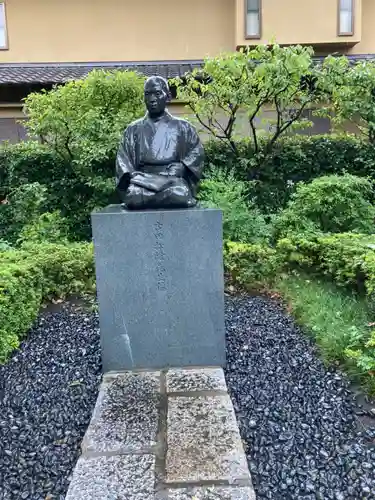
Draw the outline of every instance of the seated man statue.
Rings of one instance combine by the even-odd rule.
[[[117,188],[120,194],[124,206],[129,209],[164,208],[186,208],[195,206],[196,202],[195,196],[197,184],[201,177],[203,168],[204,156],[203,146],[194,127],[186,121],[172,116],[165,108],[170,99],[170,91],[167,81],[160,77],[154,76],[146,80],[144,89],[145,103],[148,111],[145,117],[130,124],[125,131],[117,155],[116,166]]]

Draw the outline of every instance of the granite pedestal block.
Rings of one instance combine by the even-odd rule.
[[[126,211],[116,204],[92,214],[92,221],[100,321],[103,367],[104,372],[130,369],[159,368],[197,366],[225,366],[224,292],[222,244],[222,215],[220,210],[196,208],[180,210]]]

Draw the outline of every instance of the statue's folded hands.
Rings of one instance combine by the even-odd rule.
[[[131,184],[139,186],[154,192],[159,192],[173,185],[173,179],[171,179],[167,176],[162,174],[153,174],[142,172],[134,172],[131,177]]]
[[[184,177],[185,167],[181,162],[178,163],[174,163],[170,164],[167,168],[167,175],[171,176],[180,177]],[[161,174],[164,175],[166,174]]]

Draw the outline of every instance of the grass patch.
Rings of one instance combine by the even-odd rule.
[[[375,388],[373,373],[364,370],[352,359],[347,354],[349,349],[357,349],[366,344],[371,336],[371,330],[369,326],[371,318],[366,300],[353,293],[347,292],[331,283],[300,275],[289,275],[281,278],[277,285],[277,289],[288,303],[291,312],[298,322],[302,326],[311,334],[319,348],[323,359],[328,364],[339,364],[348,374],[352,380]]]

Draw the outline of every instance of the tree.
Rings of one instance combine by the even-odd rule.
[[[325,62],[325,68],[329,78],[331,94],[331,102],[325,112],[333,111],[333,122],[339,126],[346,121],[350,121],[354,123],[371,144],[375,144],[375,63],[371,61],[364,61],[351,66],[349,60],[345,57],[334,57],[330,56]]]
[[[145,77],[135,72],[125,71],[110,72],[101,70],[91,72],[85,79],[73,81],[45,92],[29,94],[25,102],[25,111],[28,116],[27,127],[30,135],[40,139],[44,143],[42,147],[31,142],[27,143],[22,161],[34,158],[31,149],[47,151],[39,158],[47,160],[39,163],[40,170],[36,180],[48,186],[49,211],[59,210],[67,221],[71,235],[78,239],[90,237],[90,213],[95,209],[116,201],[114,197],[114,180],[115,156],[122,132],[130,122],[144,114],[143,89]],[[47,157],[50,151],[51,162]]]
[[[313,108],[324,96],[324,68],[312,65],[312,48],[297,46],[283,48],[276,44],[269,47],[261,45],[251,50],[243,50],[206,59],[202,71],[195,70],[189,75],[175,81],[178,91],[178,97],[186,102],[195,115],[200,125],[214,137],[229,144],[234,154],[239,157],[236,141],[236,124],[240,113],[245,112],[249,123],[249,136],[253,143],[258,165],[272,152],[279,138],[288,130],[305,127],[311,123],[302,116],[305,110]],[[275,113],[275,118],[260,118],[265,106],[271,106]],[[269,133],[264,134],[265,124]]]
[[[144,110],[143,95],[143,89],[144,77],[134,72],[124,71],[109,72],[102,70],[94,70],[84,79],[69,82],[62,86],[56,86],[53,90],[29,94],[25,101],[25,111],[29,119],[25,124],[31,136],[40,138],[42,142],[46,143],[65,159],[72,162],[81,169],[85,170],[93,164],[97,164],[108,158],[118,146],[121,133],[130,122],[141,116]]]

